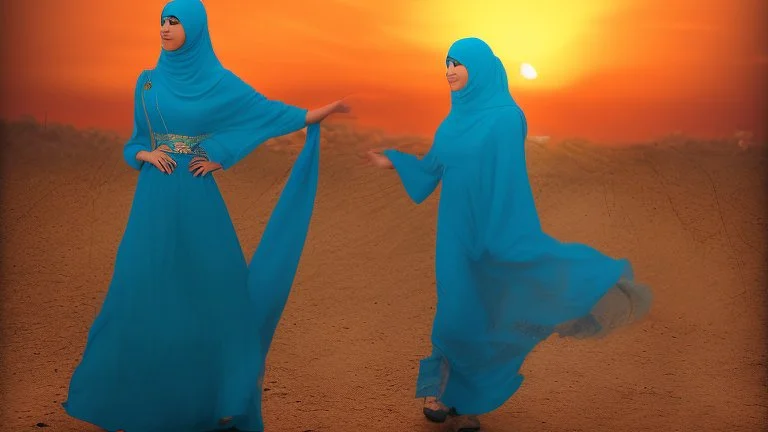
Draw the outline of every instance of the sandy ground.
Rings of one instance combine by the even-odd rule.
[[[661,143],[618,150],[573,143],[554,148],[530,144],[529,166],[542,221],[547,231],[563,240],[586,242],[614,256],[629,257],[639,278],[654,287],[657,303],[646,321],[599,341],[581,342],[551,338],[537,348],[524,365],[525,385],[503,408],[484,417],[485,431],[759,431],[768,421],[766,378],[766,216],[765,151],[704,143]],[[421,417],[421,401],[413,399],[418,360],[429,352],[429,330],[434,309],[433,252],[437,196],[420,206],[411,205],[393,173],[366,168],[357,154],[362,144],[383,143],[381,136],[360,136],[339,128],[326,134],[316,211],[299,274],[269,357],[264,406],[268,432],[440,431]],[[92,321],[108,286],[115,254],[129,211],[137,174],[122,163],[119,138],[55,127],[42,132],[31,125],[5,125],[2,146],[2,247],[0,265],[2,343],[0,425],[1,431],[97,431],[66,416],[60,406]],[[216,175],[246,252],[250,257],[293,160],[296,148],[286,140],[261,149],[231,171]]]

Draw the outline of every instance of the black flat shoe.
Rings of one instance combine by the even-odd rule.
[[[423,411],[424,416],[430,421],[436,423],[443,423],[447,420],[449,416],[457,416],[456,410],[452,408],[440,409],[437,410],[424,406]]]
[[[430,421],[436,423],[444,423],[449,416],[449,412],[444,410],[435,410],[425,407],[424,406],[423,411],[424,416]]]

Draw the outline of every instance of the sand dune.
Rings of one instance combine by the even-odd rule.
[[[688,142],[678,137],[624,148],[595,147],[583,142],[529,144],[529,168],[545,230],[563,240],[587,242],[615,256],[626,256],[634,262],[638,277],[655,288],[657,302],[647,321],[595,343],[551,339],[542,344],[524,365],[526,384],[503,408],[485,418],[486,431],[759,431],[768,421],[766,389],[766,237],[768,232],[765,172],[768,167],[765,147],[745,147],[723,142]],[[392,172],[377,171],[365,166],[358,153],[370,147],[399,146],[419,151],[427,142],[418,138],[393,138],[333,124],[324,130],[321,176],[316,211],[297,281],[270,354],[264,407],[269,432],[333,432],[436,431],[420,415],[420,401],[412,399],[418,359],[428,353],[429,328],[434,310],[433,253],[436,196],[421,206],[411,205]],[[54,431],[97,431],[67,417],[59,406],[110,279],[114,257],[129,211],[137,174],[122,162],[120,137],[99,132],[22,122],[2,124],[0,271],[2,343],[0,429],[11,432],[37,431],[39,421]],[[231,170],[216,175],[246,252],[251,255],[301,142],[299,134],[272,142]]]

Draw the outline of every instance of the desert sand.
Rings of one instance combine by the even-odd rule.
[[[766,147],[741,148],[731,142],[691,142],[679,137],[642,145],[614,148],[573,141],[544,145],[528,143],[528,165],[544,229],[562,240],[588,243],[613,256],[630,258],[638,278],[655,290],[655,304],[648,319],[597,341],[575,341],[553,337],[541,344],[523,366],[526,383],[500,410],[483,417],[484,432],[635,431],[760,431],[768,421],[766,366],[767,282]],[[421,401],[413,398],[418,360],[429,353],[429,332],[434,310],[434,242],[437,195],[418,207],[409,201],[394,173],[367,167],[359,153],[373,146],[393,146],[417,150],[427,144],[423,139],[392,138],[335,125],[324,130],[320,184],[315,213],[297,279],[268,358],[264,407],[268,432],[425,432],[442,430],[421,417]],[[2,124],[0,271],[2,343],[0,423],[2,432],[99,430],[67,417],[59,405],[65,398],[70,374],[80,358],[87,332],[109,284],[114,257],[128,217],[137,174],[122,161],[122,139],[117,135],[25,121]],[[252,254],[301,143],[300,134],[272,141],[229,171],[215,174],[248,257]]]

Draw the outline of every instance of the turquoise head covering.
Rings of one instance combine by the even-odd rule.
[[[466,67],[469,75],[467,85],[460,90],[451,93],[452,112],[472,112],[484,109],[508,106],[517,106],[509,91],[506,71],[501,61],[484,41],[477,38],[464,38],[455,42],[449,49],[448,56],[458,61]]]
[[[172,16],[178,18],[185,31],[186,39],[184,43],[178,50],[172,51],[162,50],[154,72],[163,76],[165,82],[174,94],[184,97],[191,97],[205,93],[214,87],[225,76],[225,70],[214,52],[209,32],[207,14],[204,6],[200,0],[175,0],[168,3],[162,11],[161,20],[165,17]]]
[[[506,120],[510,115],[515,118],[515,122],[522,120],[522,137],[528,132],[522,111],[510,94],[506,71],[501,61],[494,53],[488,44],[480,39],[472,37],[460,39],[453,43],[448,52],[447,56],[461,63],[468,70],[468,79],[466,85],[461,90],[451,92],[451,110],[436,131],[433,148],[452,153],[460,164],[465,157],[466,152],[489,141],[501,142],[505,140],[504,135],[510,131],[504,128],[498,129],[497,125],[510,123]]]

